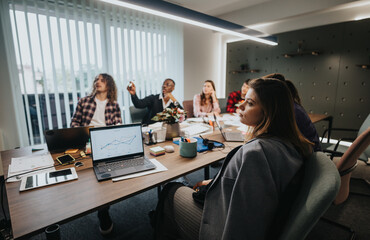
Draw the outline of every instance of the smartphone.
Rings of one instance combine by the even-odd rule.
[[[74,162],[75,160],[70,154],[67,154],[60,156],[55,159],[62,165],[66,165]]]
[[[59,183],[76,179],[78,178],[75,168],[67,168],[69,169],[64,169],[56,171],[48,172],[44,172],[25,177],[22,178],[20,187],[20,191],[23,191],[36,188],[45,186]]]

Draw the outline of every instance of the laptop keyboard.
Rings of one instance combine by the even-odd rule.
[[[109,163],[105,163],[103,166],[99,166],[98,168],[99,172],[108,172],[123,169],[127,168],[132,167],[140,166],[145,164],[144,158],[136,158],[134,159],[127,160],[121,161],[117,161]]]

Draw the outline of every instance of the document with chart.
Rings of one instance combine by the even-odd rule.
[[[141,124],[128,124],[126,125],[120,125],[108,127],[94,128],[90,130],[90,137],[92,152],[92,158],[95,172],[99,181],[110,178],[147,170],[154,169],[155,165],[150,162],[144,155],[144,150],[141,132]]]

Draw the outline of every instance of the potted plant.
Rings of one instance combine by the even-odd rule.
[[[180,128],[179,123],[185,120],[186,114],[186,113],[183,109],[179,108],[175,107],[177,108],[165,108],[162,112],[155,114],[157,115],[152,118],[153,121],[158,121],[163,122],[165,127],[166,127],[166,139],[171,139],[180,135]]]

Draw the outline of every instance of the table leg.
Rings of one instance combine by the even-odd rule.
[[[331,132],[333,120],[333,118],[331,115],[328,119],[328,126],[329,124],[328,129],[328,136],[327,141],[329,144],[329,142],[331,138]]]
[[[204,179],[209,179],[210,175],[210,167],[208,166],[207,165],[204,169]]]
[[[157,195],[158,199],[159,199],[162,188],[162,186],[160,185],[158,186],[157,187]]]

